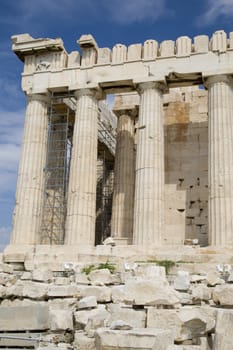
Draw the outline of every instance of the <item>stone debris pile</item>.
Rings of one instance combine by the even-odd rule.
[[[173,269],[174,275],[166,276],[164,267],[149,262],[118,264],[114,265],[110,263],[90,265],[81,264],[64,264],[64,269],[59,271],[53,271],[46,268],[36,268],[32,270],[20,269],[18,265],[2,263],[0,265],[0,348],[22,349],[35,348],[41,350],[66,350],[70,349],[83,350],[106,350],[121,349],[134,350],[138,349],[169,350],[232,350],[232,336],[230,330],[233,326],[233,289],[231,268],[222,276],[219,271],[199,274],[191,274],[187,271],[180,270],[177,266]]]

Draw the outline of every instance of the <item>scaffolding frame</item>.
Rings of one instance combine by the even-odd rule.
[[[45,179],[43,205],[41,223],[41,244],[47,244],[51,245],[60,244],[64,244],[65,232],[65,225],[67,210],[67,198],[69,175],[69,171],[72,148],[72,139],[76,108],[75,98],[73,92],[65,92],[61,93],[52,92],[50,98],[50,104],[48,114],[48,138],[46,160],[46,164],[44,169]],[[114,163],[114,159],[116,143],[116,136],[113,127],[103,119],[101,117],[101,110],[99,107],[98,122],[98,155],[103,161],[103,165],[101,169],[97,166],[97,174],[98,180],[97,184],[96,205],[96,244],[100,244],[106,237],[110,236],[111,212],[113,191]]]
[[[44,171],[45,175],[44,195],[43,204],[41,228],[41,244],[64,244],[66,214],[67,210],[67,196],[70,162],[72,146],[73,116],[73,112],[68,103],[74,95],[64,92],[66,93],[51,93],[50,106],[48,116],[48,137],[46,163]]]

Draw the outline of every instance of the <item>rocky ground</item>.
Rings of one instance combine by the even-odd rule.
[[[1,261],[0,266],[0,347],[4,348],[19,349],[34,348],[42,350],[66,350],[70,349],[85,350],[110,350],[119,349],[134,350],[138,349],[169,350],[233,350],[232,334],[233,326],[233,275],[230,265],[221,265],[208,269],[208,264],[204,272],[196,273],[190,272],[179,264],[175,265],[168,261],[163,262],[164,267],[158,265],[154,262],[126,263],[112,264],[108,262],[100,264],[66,263],[60,271],[53,271],[46,267],[27,270],[24,265],[8,264]],[[167,276],[165,267],[170,270]]]

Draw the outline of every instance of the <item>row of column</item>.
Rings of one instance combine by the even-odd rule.
[[[118,134],[115,164],[115,187],[113,203],[112,224],[112,235],[116,240],[137,245],[161,245],[164,226],[164,145],[163,124],[162,85],[155,82],[139,83],[140,102],[137,135],[137,141],[136,164],[134,164],[134,123],[133,116],[127,111],[122,111],[118,117]],[[207,78],[206,83],[209,93],[209,241],[211,245],[224,245],[233,244],[233,110],[232,79],[224,75]],[[69,245],[83,244],[94,245],[95,237],[95,223],[97,140],[98,101],[95,90],[84,89],[76,92],[77,106],[73,140],[68,196],[65,243]],[[47,97],[42,95],[33,95],[28,98],[22,150],[17,186],[13,233],[11,239],[11,244],[40,244],[40,224],[43,198],[44,178],[44,169],[46,157],[47,139]]]

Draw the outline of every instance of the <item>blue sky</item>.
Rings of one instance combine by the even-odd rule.
[[[233,30],[233,0],[16,0],[0,0],[0,7],[0,249],[8,242],[11,229],[11,220],[14,203],[14,195],[16,186],[17,170],[20,153],[20,148],[25,108],[25,98],[20,87],[20,76],[22,69],[22,64],[11,51],[11,36],[17,34],[28,33],[35,38],[47,37],[52,38],[62,37],[67,51],[79,50],[76,41],[83,34],[92,34],[100,47],[112,47],[117,43],[128,45],[134,43],[142,43],[148,39],[154,39],[160,42],[164,40],[174,40],[181,35],[187,35],[192,38],[197,35],[204,34],[211,36],[214,31],[222,29],[228,33]]]

